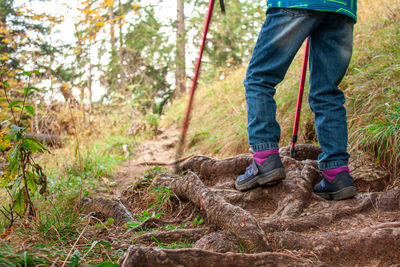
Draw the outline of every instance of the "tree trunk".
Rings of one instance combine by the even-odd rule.
[[[117,78],[115,74],[116,60],[116,46],[115,27],[115,23],[114,21],[115,17],[114,8],[113,6],[109,6],[109,15],[110,27],[111,47],[111,60],[110,87],[111,91],[115,91],[116,88]]]
[[[185,66],[185,37],[184,14],[184,0],[177,0],[177,10],[176,33],[177,31],[176,40],[176,77],[176,82],[175,97],[182,95],[185,91],[185,83],[186,79]]]
[[[123,58],[123,42],[122,23],[122,19],[120,19],[119,22],[119,39],[120,45],[118,53],[120,68],[120,87],[121,91],[125,92],[126,88],[126,81],[124,65]],[[122,12],[122,5],[121,0],[119,0],[119,8]]]
[[[110,29],[111,45],[112,51],[115,51],[116,49],[116,44],[115,31],[114,27],[115,25],[114,21],[115,15],[113,6],[109,6],[109,13]]]
[[[87,85],[88,85],[89,101],[90,106],[89,107],[89,114],[92,114],[93,107],[92,90],[92,85],[93,77],[92,79],[93,66],[91,58],[91,49],[92,45],[90,42],[89,49],[89,73]],[[83,107],[84,107],[84,103],[82,102],[81,102]]]

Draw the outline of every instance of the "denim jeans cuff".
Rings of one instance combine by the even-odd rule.
[[[251,149],[253,152],[257,152],[262,151],[273,149],[278,149],[279,147],[280,146],[276,143],[260,143],[262,144],[251,145]]]
[[[323,162],[318,162],[318,166],[321,171],[324,170],[336,168],[343,167],[348,165],[348,161],[338,160],[340,161]]]

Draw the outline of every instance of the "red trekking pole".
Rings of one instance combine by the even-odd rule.
[[[297,137],[300,118],[302,104],[306,75],[308,62],[309,52],[309,39],[307,36],[306,43],[305,52],[303,61],[301,77],[297,102],[295,118],[294,122],[293,131],[290,150],[290,156],[293,157],[295,152],[295,144],[297,141]]]
[[[208,11],[204,26],[203,33],[202,42],[201,44],[199,56],[196,63],[194,77],[192,81],[192,85],[190,91],[190,97],[185,116],[182,128],[182,130],[176,157],[175,166],[175,172],[179,171],[178,170],[178,160],[181,156],[183,152],[183,149],[185,138],[189,124],[190,114],[192,108],[194,95],[200,70],[201,61],[204,50],[207,35],[214,7],[215,0],[210,0],[209,3]],[[220,4],[222,13],[224,13],[225,9],[223,0],[220,0]]]

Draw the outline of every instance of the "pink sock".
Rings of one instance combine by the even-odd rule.
[[[323,173],[327,180],[330,181],[334,180],[334,179],[336,176],[338,174],[345,171],[350,172],[349,168],[346,166],[342,167],[340,167],[331,169],[323,170]]]
[[[256,162],[260,165],[264,163],[268,158],[270,155],[275,154],[279,154],[279,150],[277,149],[272,149],[268,150],[260,151],[253,153],[253,157]]]

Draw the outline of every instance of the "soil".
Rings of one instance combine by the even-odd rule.
[[[171,128],[167,130],[158,130],[158,134],[152,138],[141,143],[135,148],[134,157],[130,160],[123,163],[121,168],[116,172],[115,180],[122,189],[136,181],[142,174],[156,166],[161,166],[169,171],[173,171],[173,163],[175,159],[176,149],[176,145],[179,139],[179,129],[175,128]]]
[[[180,172],[173,175],[172,170],[179,132],[175,130],[166,131],[141,145],[135,153],[136,157],[125,164],[118,174],[117,182],[124,188],[117,199],[112,200],[99,197],[87,201],[85,212],[96,212],[99,217],[114,217],[117,234],[106,237],[127,251],[120,261],[121,266],[294,266],[400,266],[400,186],[394,182],[386,172],[375,165],[373,158],[362,154],[353,154],[349,166],[359,193],[355,198],[339,201],[324,200],[313,193],[312,188],[320,179],[316,158],[321,149],[313,145],[297,145],[296,154],[291,158],[287,147],[281,149],[280,153],[287,175],[286,179],[277,184],[259,187],[245,192],[239,192],[234,187],[235,178],[244,171],[251,161],[251,154],[245,154],[226,159],[218,159],[202,156],[193,156],[179,163]],[[166,169],[151,169],[161,165]],[[129,225],[134,220],[138,223]]]

